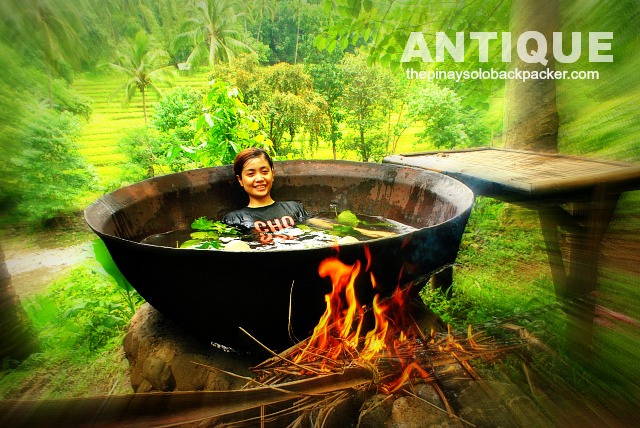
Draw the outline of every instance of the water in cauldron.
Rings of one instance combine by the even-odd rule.
[[[152,235],[141,240],[141,243],[172,248],[192,248],[205,249],[214,248],[219,249],[233,241],[244,241],[253,250],[303,249],[365,241],[380,237],[380,234],[391,236],[410,232],[417,229],[396,221],[377,216],[357,215],[357,226],[342,224],[336,220],[336,216],[331,213],[321,213],[312,218],[324,223],[326,227],[319,227],[316,222],[306,222],[295,227],[288,228],[278,232],[274,239],[264,243],[254,231],[241,232],[211,237],[196,234],[201,233],[191,228],[187,229],[180,229]]]

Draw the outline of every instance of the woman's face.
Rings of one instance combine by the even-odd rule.
[[[273,184],[274,174],[267,160],[262,156],[251,159],[244,164],[241,176],[238,179],[240,184],[249,196],[251,205],[252,202],[271,202],[270,192]]]

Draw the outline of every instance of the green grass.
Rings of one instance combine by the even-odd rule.
[[[52,283],[44,293],[22,302],[41,348],[20,364],[7,360],[3,361],[0,373],[0,399],[19,398],[37,399],[130,393],[129,381],[125,378],[128,366],[122,350],[122,340],[126,326],[132,315],[127,302],[120,293],[112,278],[106,275],[94,261],[78,266],[62,278]]]
[[[460,329],[470,324],[481,324],[500,318],[508,318],[547,307],[555,306],[555,297],[541,232],[535,213],[516,206],[505,204],[492,199],[478,197],[462,239],[454,272],[453,298],[447,301],[438,291],[424,289],[424,300],[438,312],[445,321]]]
[[[556,298],[536,212],[486,198],[478,198],[463,237],[455,268],[451,299],[446,297],[442,292],[425,287],[422,293],[423,300],[447,322],[462,332],[470,324],[499,338],[508,334],[497,326],[508,323],[523,327],[537,340],[544,344],[544,349],[534,346],[519,357],[520,351],[494,368],[508,373],[509,379],[529,389],[522,367],[524,359],[535,377],[535,387],[564,394],[565,398],[593,406],[605,406],[619,418],[628,419],[640,403],[640,370],[635,362],[640,350],[640,335],[637,326],[621,320],[595,319],[592,354],[586,360],[576,359],[567,341],[568,320]],[[640,319],[637,292],[638,274],[608,266],[602,267],[596,304],[635,320]],[[634,192],[624,197],[620,202],[616,220],[611,225],[611,231],[626,234],[631,239],[639,240],[640,216],[637,210],[640,192]]]

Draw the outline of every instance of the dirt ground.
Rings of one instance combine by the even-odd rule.
[[[4,225],[0,230],[0,237],[8,271],[11,276],[11,281],[16,293],[21,299],[30,298],[42,291],[47,285],[60,276],[73,266],[93,258],[92,242],[96,237],[91,231],[80,215],[69,219],[62,227],[54,229],[47,229],[32,231],[22,225]]]
[[[0,239],[13,290],[20,300],[27,300],[44,291],[49,284],[80,264],[94,259],[93,241],[97,237],[86,225],[79,215],[61,228],[33,231],[19,225],[6,226],[0,227]],[[96,370],[94,366],[100,366],[100,360],[90,366],[73,367],[73,365],[55,368],[46,365],[33,370],[32,376],[19,382],[11,393],[9,398],[20,399],[38,399],[48,394],[51,389],[59,389],[60,380],[68,376],[72,382],[82,378],[91,377],[87,391],[88,395],[127,394],[132,392],[129,380],[129,365],[122,348],[115,355],[102,355],[104,365],[111,368],[120,367],[120,371]]]
[[[16,294],[22,299],[32,297],[43,290],[49,283],[57,278],[74,265],[93,258],[92,242],[88,241],[70,247],[43,249],[22,249],[7,255],[5,260]]]

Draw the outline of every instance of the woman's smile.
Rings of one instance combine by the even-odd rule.
[[[237,177],[239,182],[249,196],[249,207],[257,207],[269,205],[274,202],[270,195],[272,184],[273,186],[274,175],[273,170],[267,160],[263,157],[259,157],[250,160],[244,165],[241,176]]]

